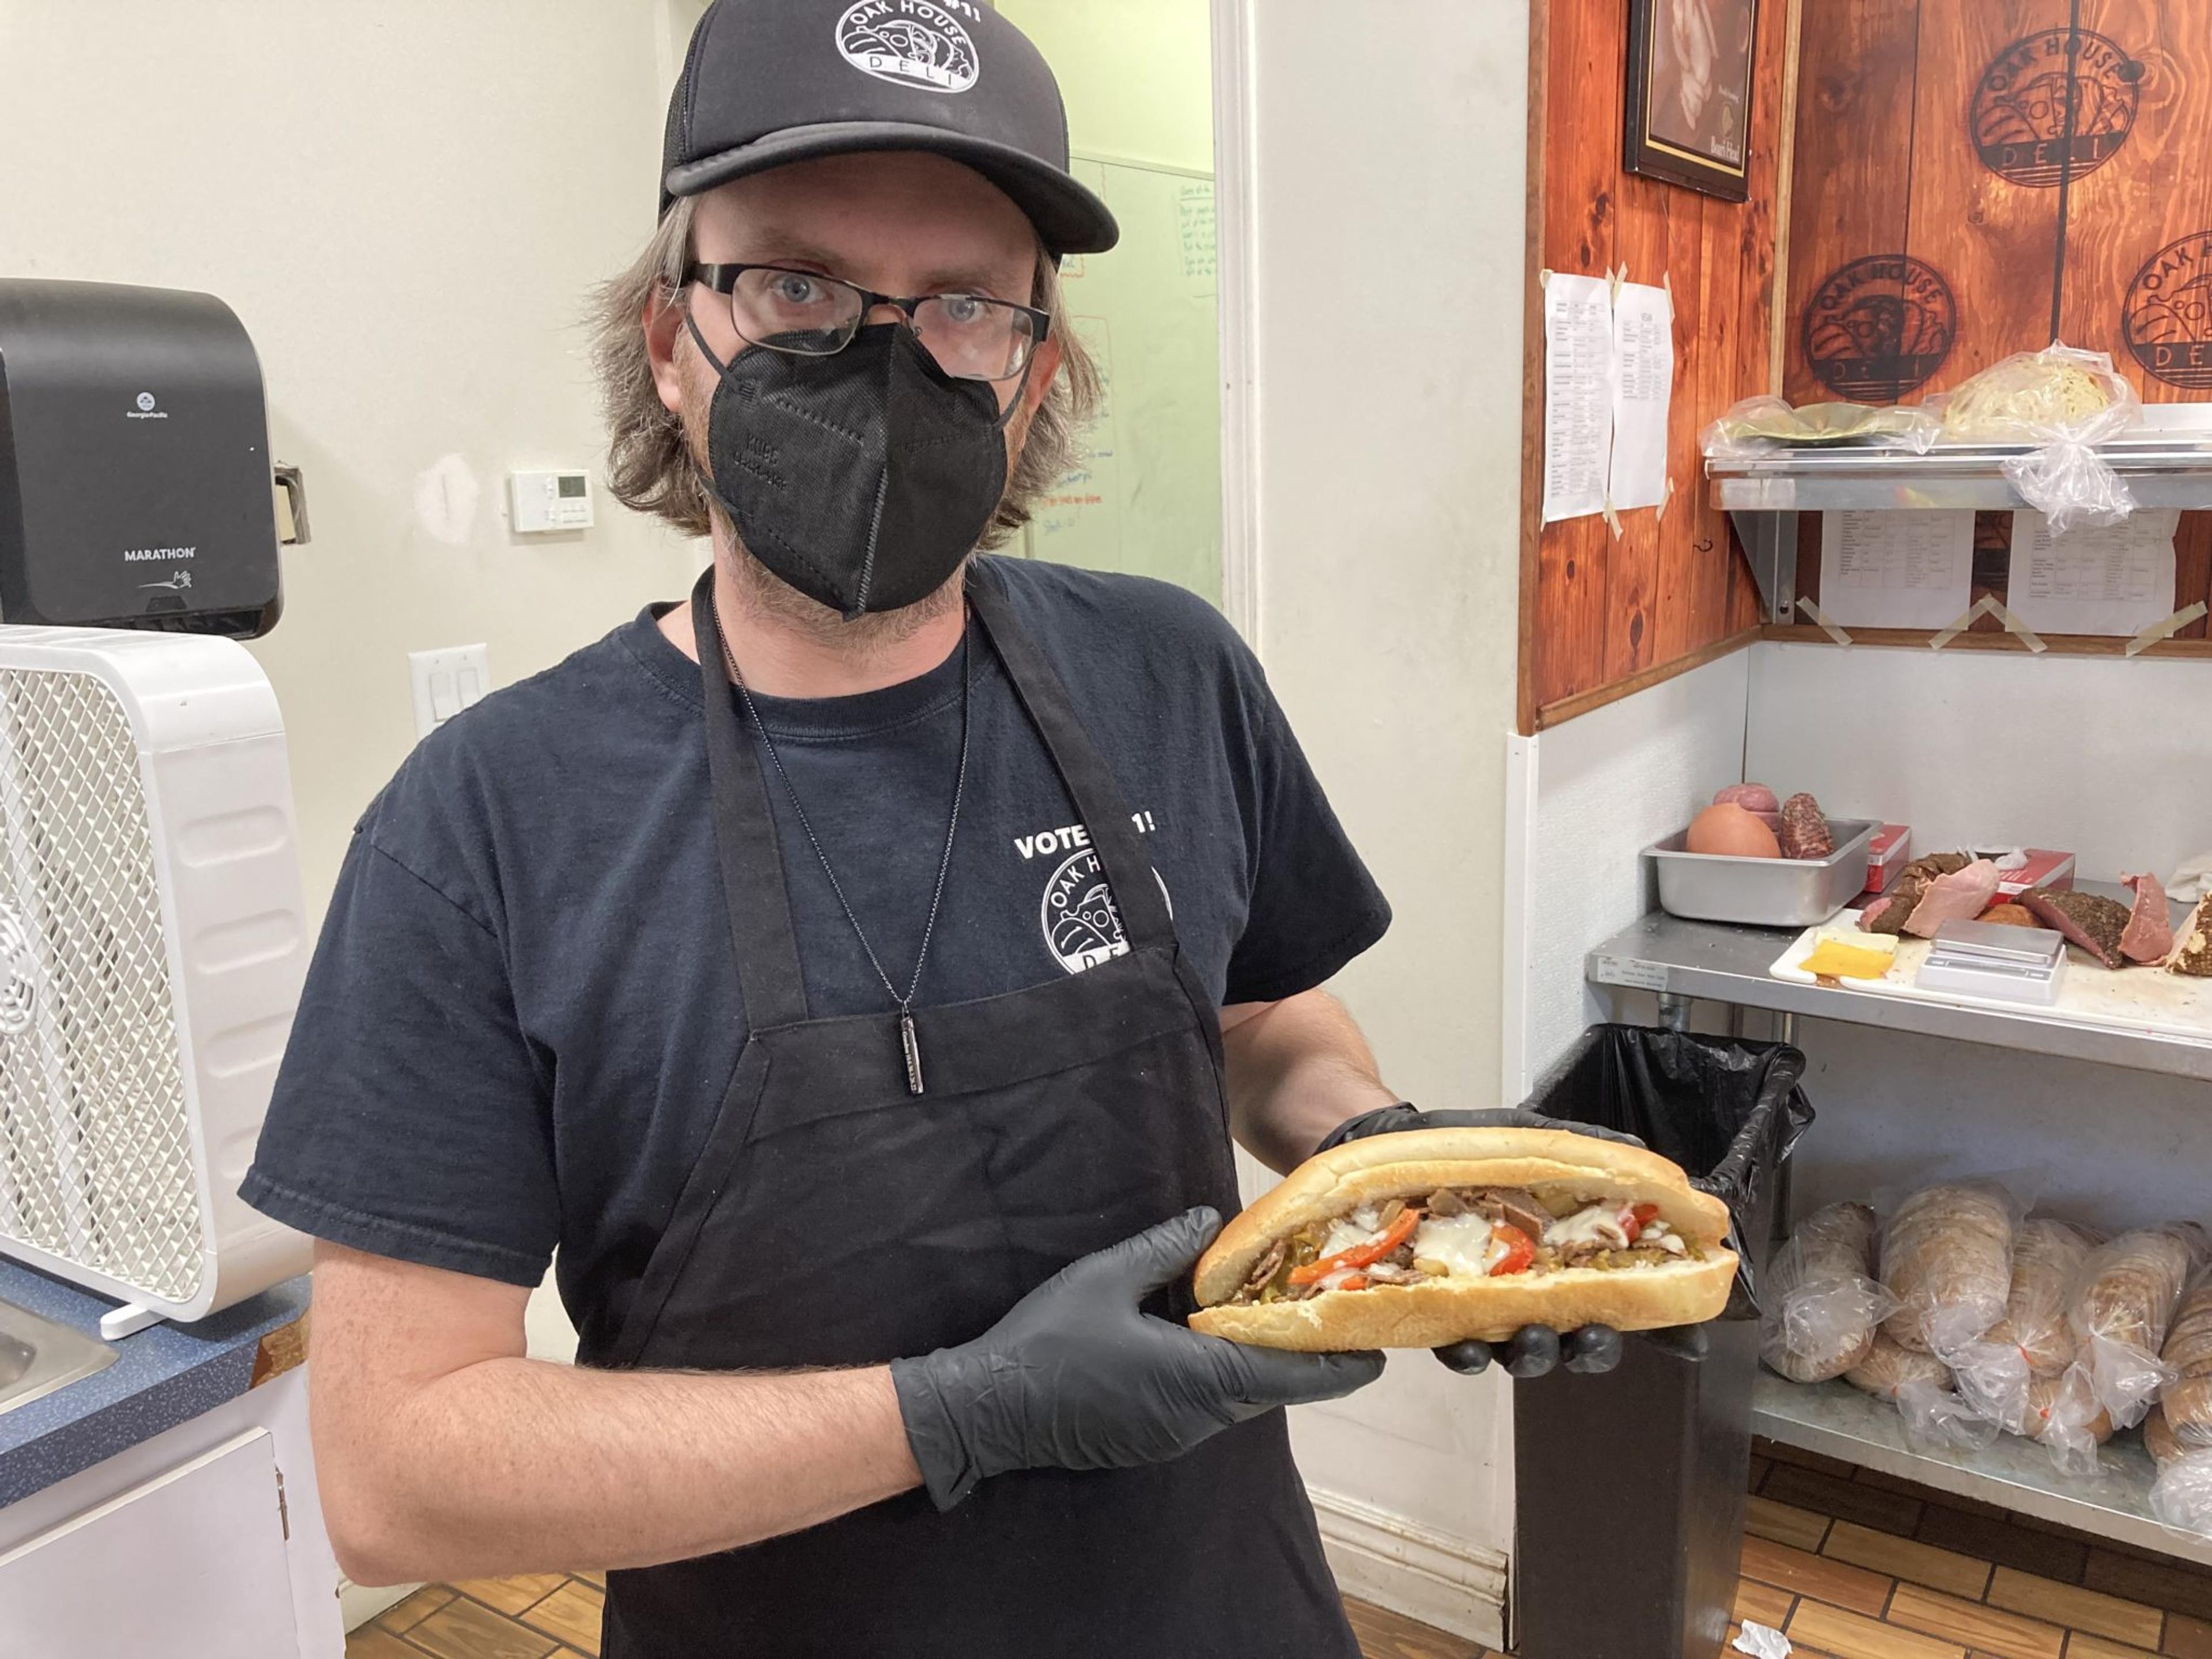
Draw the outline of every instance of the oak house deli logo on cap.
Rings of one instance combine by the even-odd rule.
[[[2195,391],[2212,390],[2212,228],[2173,241],[2151,257],[2130,284],[2123,303],[2122,330],[2131,353],[2147,373],[2168,384]]]
[[[843,12],[836,28],[838,49],[848,63],[868,75],[890,82],[956,94],[970,89],[978,79],[981,66],[974,43],[955,11],[977,15],[965,0],[949,0],[943,5],[929,0],[862,0]]]
[[[1842,398],[1863,403],[1890,403],[1928,381],[1947,359],[1957,335],[1957,307],[1948,282],[1934,267],[1909,255],[1895,253],[1863,257],[1835,270],[1821,282],[1802,314],[1802,346],[1810,368],[1824,386]]]
[[[1972,137],[1979,158],[1991,171],[2015,184],[2036,187],[2056,187],[2067,174],[2077,179],[2102,165],[2126,143],[2135,124],[2144,66],[2116,42],[2102,34],[2060,27],[2040,32],[2011,43],[1990,63],[1977,87],[1969,117]]]

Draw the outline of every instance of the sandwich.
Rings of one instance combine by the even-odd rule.
[[[1194,1330],[1252,1345],[1312,1352],[1435,1346],[1469,1339],[1499,1342],[1526,1324],[1564,1330],[1595,1323],[1632,1331],[1699,1322],[1717,1317],[1727,1304],[1738,1261],[1724,1245],[1730,1218],[1720,1200],[1693,1188],[1681,1169],[1650,1151],[1561,1130],[1455,1127],[1409,1131],[1353,1140],[1315,1156],[1229,1223],[1195,1266]]]

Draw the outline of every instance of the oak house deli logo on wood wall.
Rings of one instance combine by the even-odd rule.
[[[1812,371],[1823,386],[1841,398],[1864,403],[1890,403],[1925,383],[1941,368],[1956,340],[1958,310],[1951,289],[1942,273],[1925,262],[1901,252],[1863,257],[1836,269],[1820,283],[1802,315],[1802,347]]]
[[[927,0],[862,0],[842,13],[836,28],[837,46],[847,61],[866,74],[887,82],[950,94],[963,93],[976,84],[981,65],[973,40],[952,10]]]
[[[2136,359],[2147,373],[2168,384],[2195,391],[2212,390],[2212,228],[2176,240],[2154,254],[2130,283],[2123,301],[2122,333]]]
[[[2144,65],[2107,36],[2061,27],[2039,32],[2011,43],[1990,63],[1977,87],[1969,113],[1970,131],[1978,157],[1990,170],[2016,185],[2055,188],[2068,173],[2077,179],[2101,166],[2124,145],[2135,125]]]

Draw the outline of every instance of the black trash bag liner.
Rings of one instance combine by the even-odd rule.
[[[1624,1024],[1592,1026],[1538,1084],[1525,1108],[1546,1115],[1629,1133],[1685,1170],[1694,1187],[1720,1199],[1730,1212],[1728,1247],[1737,1254],[1741,1267],[1723,1319],[1758,1319],[1755,1254],[1746,1241],[1764,1245],[1771,1230],[1782,1164],[1815,1115],[1799,1084],[1808,1062],[1796,1047]]]

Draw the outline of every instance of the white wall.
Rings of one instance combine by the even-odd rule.
[[[1741,780],[1749,653],[1739,651],[1530,738],[1511,740],[1516,843],[1508,853],[1507,879],[1514,896],[1509,915],[1507,1024],[1509,1091],[1518,1100],[1589,1024],[1607,1017],[1607,1006],[1585,981],[1584,958],[1588,951],[1632,924],[1656,905],[1656,890],[1640,849],[1680,830],[1718,787]]]
[[[1397,1090],[1427,1105],[1490,1104],[1499,1098],[1504,738],[1514,719],[1521,400],[1520,310],[1527,81],[1525,3],[1440,8],[1424,0],[1374,0],[1350,13],[1340,0],[1249,0],[1225,8],[1242,21],[1248,125],[1218,146],[1225,296],[1241,265],[1252,282],[1247,386],[1232,355],[1224,366],[1252,424],[1249,514],[1257,548],[1258,642],[1273,682],[1335,805],[1397,910],[1391,935],[1338,982]],[[1381,1510],[1416,1538],[1425,1566],[1401,1587],[1461,1601],[1456,1610],[1421,1603],[1427,1615],[1497,1644],[1495,1587],[1510,1527],[1504,1385],[1454,1377],[1422,1354],[1396,1356],[1384,1381],[1345,1403],[1293,1414],[1299,1458],[1329,1529],[1352,1539],[1346,1498]],[[1228,249],[1249,216],[1251,245]]]
[[[497,684],[533,672],[624,619],[648,598],[678,596],[703,557],[600,496],[599,529],[564,538],[516,540],[503,520],[504,474],[515,466],[599,465],[605,450],[577,324],[588,286],[626,262],[653,227],[661,110],[689,0],[385,0],[369,6],[322,0],[111,0],[99,6],[0,0],[0,57],[8,68],[0,133],[6,168],[0,273],[203,289],[233,306],[260,351],[276,456],[307,469],[314,542],[285,552],[286,617],[255,652],[274,680],[288,723],[307,898],[319,915],[354,819],[414,742],[405,652],[483,640]],[[422,482],[442,467],[473,508],[434,528],[422,495],[446,517],[447,490]]]

